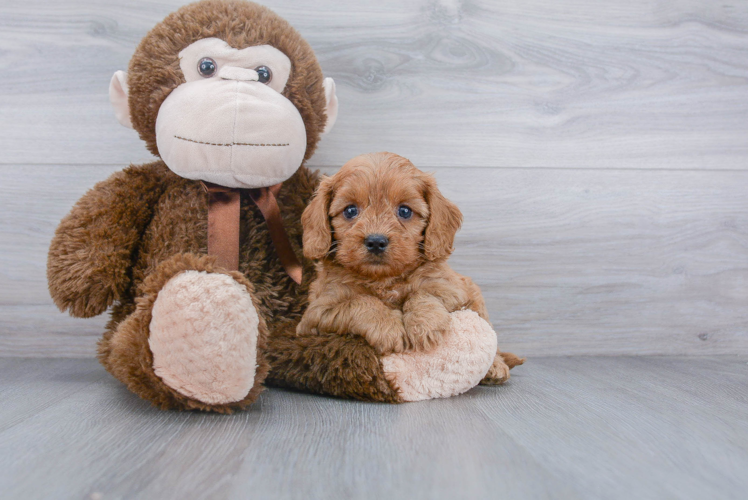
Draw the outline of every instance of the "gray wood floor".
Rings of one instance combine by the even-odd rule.
[[[748,486],[748,357],[581,357],[533,359],[518,369],[508,385],[496,388],[479,387],[460,397],[394,406],[353,402],[276,390],[266,391],[251,410],[230,416],[157,411],[125,390],[93,360],[0,359],[0,496],[4,498],[214,498],[537,498],[744,499]]]

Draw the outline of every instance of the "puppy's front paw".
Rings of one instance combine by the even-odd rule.
[[[392,309],[380,324],[368,331],[366,337],[367,342],[378,351],[381,355],[403,352],[408,346],[406,339],[406,332],[401,311]]]
[[[483,385],[498,385],[502,384],[508,380],[510,376],[510,368],[504,361],[501,355],[497,354],[492,365],[487,373],[480,383]]]
[[[314,335],[318,334],[317,326],[317,322],[310,317],[312,315],[307,315],[305,314],[297,326],[296,331],[297,335],[301,336],[306,335]]]
[[[450,327],[450,315],[444,308],[426,311],[418,310],[409,312],[404,315],[404,322],[406,334],[406,340],[410,348],[418,351],[431,349],[441,340],[445,331]]]

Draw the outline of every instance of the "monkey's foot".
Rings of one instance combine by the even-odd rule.
[[[381,360],[387,379],[396,389],[401,399],[405,401],[417,401],[435,398],[443,398],[463,393],[479,384],[492,366],[497,350],[497,341],[496,334],[490,324],[481,318],[474,311],[464,310],[451,313],[451,325],[440,342],[434,349],[424,352],[406,352],[384,356]]]
[[[247,287],[225,274],[188,270],[174,276],[160,290],[153,306],[150,327],[149,345],[153,356],[153,371],[168,386],[182,395],[209,405],[223,405],[243,400],[254,386],[258,360],[258,340],[260,320]]]

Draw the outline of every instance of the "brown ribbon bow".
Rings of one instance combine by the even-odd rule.
[[[219,264],[230,270],[238,270],[239,261],[240,189],[230,188],[206,182],[201,182],[208,195],[208,254],[216,256]],[[282,184],[280,183],[273,186],[248,190],[249,195],[261,212],[267,224],[271,239],[281,262],[288,275],[299,285],[302,280],[302,266],[292,248],[284,227],[276,197]]]

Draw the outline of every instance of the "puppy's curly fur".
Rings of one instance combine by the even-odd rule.
[[[376,153],[359,156],[349,161],[333,176],[322,180],[315,197],[303,213],[303,248],[306,257],[317,260],[317,280],[310,285],[309,306],[297,328],[297,334],[334,333],[359,335],[382,354],[412,350],[427,350],[439,342],[450,323],[450,313],[465,308],[473,310],[488,322],[488,315],[480,289],[470,278],[458,274],[448,266],[447,259],[452,252],[455,235],[462,222],[461,210],[442,195],[433,176],[420,171],[407,159],[392,153]],[[509,353],[499,353],[483,383],[500,383],[508,379],[510,367],[525,361]],[[366,239],[373,235],[384,237],[386,249],[373,252],[367,248]]]

